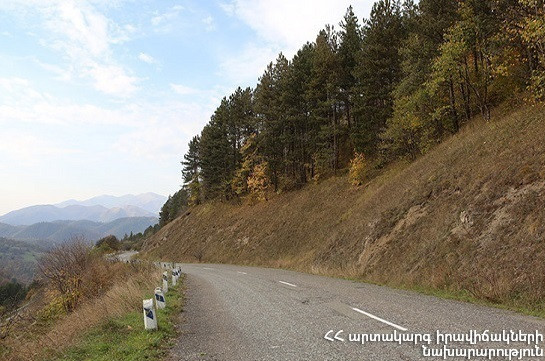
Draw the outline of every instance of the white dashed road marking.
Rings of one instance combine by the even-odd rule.
[[[405,328],[383,319],[379,317],[364,311],[354,307],[352,309],[357,312],[365,315],[380,322],[384,323],[397,329],[403,331],[407,331],[407,328]]]
[[[277,281],[280,283],[293,287],[297,287],[296,285],[286,282],[282,281]]]

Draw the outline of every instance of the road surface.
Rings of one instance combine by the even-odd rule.
[[[506,311],[462,302],[441,299],[412,292],[345,280],[311,275],[283,270],[210,264],[179,264],[185,274],[186,302],[180,321],[181,333],[167,360],[290,360],[378,360],[383,361],[406,360],[437,360],[437,357],[424,357],[423,345],[429,349],[446,347],[496,349],[544,347],[538,336],[536,342],[528,345],[485,342],[486,338],[476,346],[453,343],[444,346],[445,339],[436,344],[437,333],[465,334],[473,330],[483,333],[486,329],[491,333],[513,330],[530,334],[545,333],[545,320]],[[357,342],[356,335],[407,335],[413,338],[413,342]],[[424,342],[414,344],[414,339],[427,334],[433,337],[431,345]],[[543,359],[527,357],[523,360]],[[493,360],[505,359],[493,356]],[[456,360],[464,358],[446,358]]]
[[[138,252],[136,251],[127,251],[116,254],[106,256],[112,260],[126,263],[130,261],[134,255],[138,254]]]

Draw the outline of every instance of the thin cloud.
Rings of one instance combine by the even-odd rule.
[[[205,30],[210,32],[216,30],[216,27],[214,19],[212,16],[208,15],[208,16],[202,19],[202,21],[205,26]]]
[[[129,97],[138,89],[139,78],[131,75],[129,70],[119,65],[115,60],[112,46],[121,44],[129,40],[135,29],[132,25],[121,25],[108,18],[95,7],[92,2],[76,1],[23,1],[15,0],[6,8],[20,14],[33,13],[37,18],[37,24],[33,25],[41,32],[39,36],[41,45],[52,49],[61,54],[64,63],[53,66],[44,64],[43,68],[52,72],[64,80],[79,79],[89,82],[97,91],[118,97]],[[105,81],[105,76],[111,77],[109,81]],[[60,68],[65,69],[61,73]]]
[[[72,103],[65,99],[56,97],[35,88],[30,80],[16,77],[10,78],[0,78],[0,92],[3,96],[0,100],[0,126],[6,127],[11,124],[27,123],[32,124],[69,125],[91,125],[95,124],[124,125],[134,125],[138,118],[138,110],[133,106],[125,106],[121,108],[109,109],[91,104],[81,103]]]
[[[190,102],[169,102],[169,103],[156,106],[150,106],[142,109],[142,116],[147,117],[147,122],[120,136],[118,140],[113,146],[113,150],[124,153],[137,158],[142,157],[153,160],[162,160],[180,156],[186,152],[187,144],[191,137],[199,132],[209,119],[213,109],[210,105]]]
[[[10,159],[15,161],[24,163],[28,165],[36,164],[43,161],[44,157],[47,157],[63,155],[80,153],[80,151],[76,149],[65,147],[63,147],[37,135],[14,131],[0,133],[0,151],[3,155],[5,161]]]
[[[176,5],[172,7],[167,11],[163,13],[157,13],[152,17],[150,21],[152,25],[157,26],[158,26],[164,23],[177,17],[184,8],[184,7],[180,5]]]
[[[179,84],[175,84],[171,83],[170,86],[171,88],[176,94],[184,96],[187,95],[198,94],[200,90],[193,88],[189,87]]]
[[[275,60],[280,50],[276,46],[261,46],[251,43],[245,46],[243,50],[237,53],[227,54],[221,61],[219,67],[220,68],[219,75],[228,79],[234,84],[244,86],[254,86],[259,76],[262,75],[268,63]]]
[[[8,155],[19,160],[37,159],[44,155],[58,155],[67,149],[54,145],[59,144],[59,140],[42,138],[40,133],[36,133],[35,129],[45,126],[50,129],[69,130],[78,132],[78,129],[110,129],[116,140],[112,150],[123,153],[136,161],[140,156],[149,159],[166,159],[178,156],[183,153],[190,138],[199,132],[209,119],[216,104],[213,99],[219,90],[204,92],[177,84],[171,84],[171,90],[184,94],[197,94],[205,101],[185,100],[166,100],[158,102],[143,100],[137,103],[133,102],[113,108],[83,103],[71,103],[36,90],[28,79],[12,77],[13,78],[0,78],[0,92],[4,95],[0,100],[0,128],[7,129],[15,124],[21,127],[15,137],[13,132],[4,132],[0,138],[0,152],[11,147],[20,147]],[[32,147],[34,141],[38,146]],[[37,126],[29,126],[24,123]]]
[[[96,89],[106,94],[113,95],[120,97],[127,97],[133,94],[138,88],[137,84],[141,79],[137,77],[131,76],[121,67],[116,65],[95,63],[89,66],[87,72],[94,80],[94,85]]]
[[[368,0],[354,2],[350,0],[306,0],[302,1],[284,0],[269,1],[265,0],[235,0],[219,5],[227,15],[235,16],[256,32],[260,37],[271,45],[280,49],[290,57],[306,42],[314,40],[319,31],[327,24],[338,25],[350,4],[354,3],[354,12],[360,17],[367,17],[374,1]],[[301,16],[301,14],[308,14],[308,16]]]
[[[157,62],[155,58],[154,58],[150,55],[142,52],[138,55],[138,59],[148,64],[154,64]]]

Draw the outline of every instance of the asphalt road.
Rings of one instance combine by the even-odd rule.
[[[181,333],[168,359],[173,360],[363,360],[437,360],[441,357],[424,357],[423,345],[430,348],[443,349],[445,342],[437,343],[437,332],[456,334],[489,330],[490,334],[503,331],[522,331],[526,333],[545,332],[544,320],[507,311],[373,285],[282,270],[224,265],[179,264],[185,274],[186,302],[180,323]],[[431,345],[424,340],[416,345],[412,342],[356,342],[356,335],[363,334],[395,335],[416,338],[431,334]],[[491,342],[484,339],[477,345],[450,342],[446,347],[491,349],[526,348],[535,347],[537,343],[508,345],[504,342]],[[545,359],[540,357],[526,357],[522,360]],[[502,357],[491,357],[492,361],[506,359]],[[544,342],[538,342],[538,348],[544,347]],[[465,358],[445,358],[459,360]],[[335,341],[326,340],[326,336]]]
[[[115,260],[121,262],[129,262],[132,258],[135,255],[139,253],[136,251],[126,251],[121,253],[120,253],[109,256],[110,259]]]

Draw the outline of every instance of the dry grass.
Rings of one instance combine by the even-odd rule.
[[[105,262],[93,266],[93,270],[97,271],[99,267],[107,268],[115,277],[111,285],[102,295],[86,300],[72,312],[51,322],[36,321],[32,324],[28,323],[29,319],[22,320],[19,331],[12,334],[5,341],[5,345],[10,352],[2,357],[7,361],[24,361],[39,360],[56,355],[71,346],[83,332],[110,319],[119,317],[129,312],[141,310],[143,294],[151,291],[156,285],[156,281],[160,279],[160,271],[153,267],[118,264],[107,265]],[[100,272],[96,276],[101,276]]]
[[[523,107],[514,110],[498,109],[490,122],[475,120],[460,132],[412,163],[400,162],[392,165],[363,186],[356,188],[349,185],[346,176],[330,178],[318,184],[311,184],[301,190],[277,195],[264,202],[252,206],[220,203],[198,206],[166,226],[143,246],[152,257],[175,261],[197,261],[196,254],[205,262],[222,262],[280,267],[331,275],[355,278],[397,286],[457,292],[468,292],[478,299],[524,308],[544,311],[545,287],[545,143],[545,109],[541,107]]]

